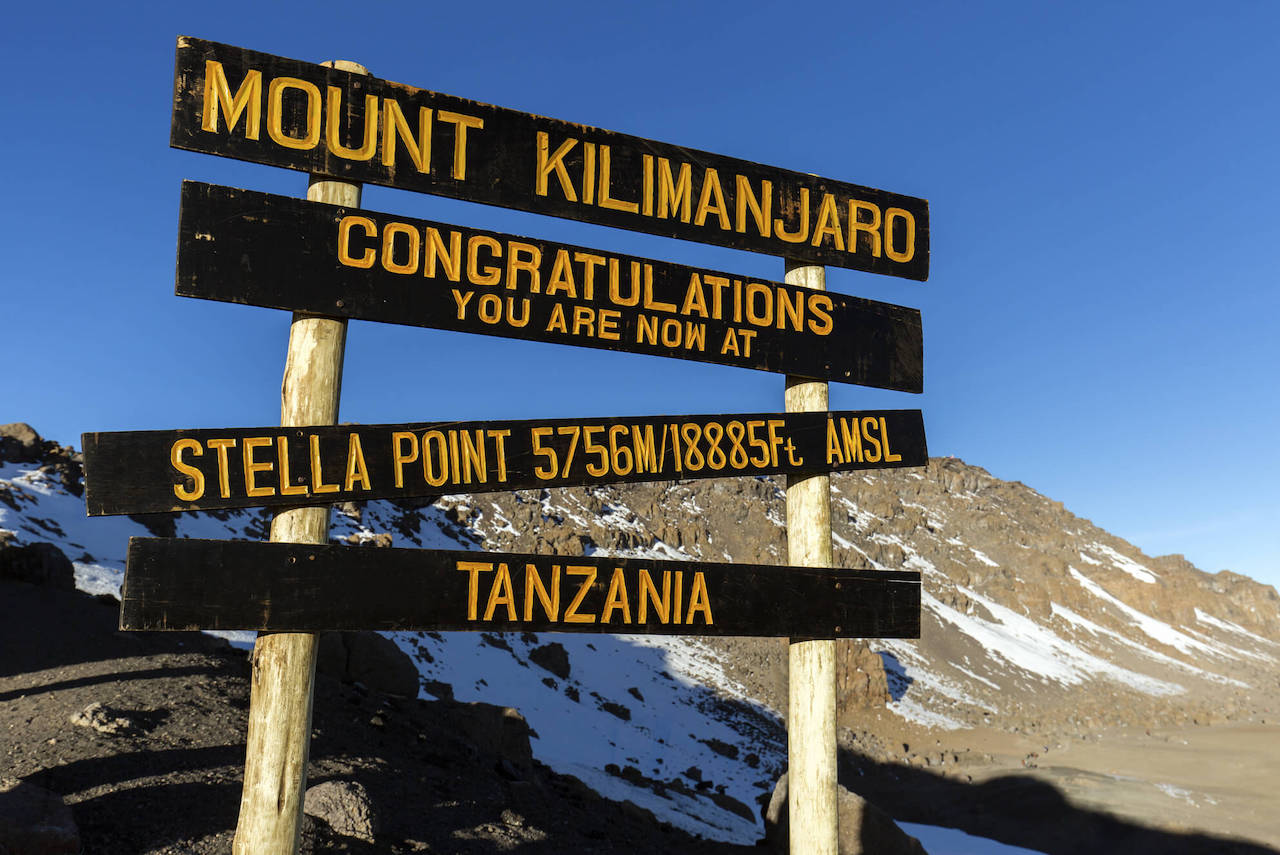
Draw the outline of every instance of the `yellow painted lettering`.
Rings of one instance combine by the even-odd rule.
[[[496,451],[495,458],[498,470],[498,478],[499,482],[506,482],[507,478],[507,471],[505,457],[505,439],[511,435],[511,430],[494,430],[491,429],[487,431],[488,437],[494,441]]]
[[[551,565],[551,585],[550,592],[544,585],[536,565],[526,562],[525,575],[524,604],[523,621],[532,622],[535,599],[540,603],[548,621],[555,622],[559,619],[560,590],[560,565]]]
[[[389,272],[404,275],[416,273],[418,269],[420,256],[420,235],[416,228],[404,222],[392,222],[383,228],[381,247],[382,267]],[[399,262],[395,260],[396,235],[404,235],[407,240],[408,253],[405,262]]]
[[[737,338],[734,327],[728,327],[720,349],[720,355],[727,355],[740,356],[737,342]]]
[[[728,213],[721,186],[716,169],[708,167],[705,171],[696,213],[694,219],[694,224],[700,226],[704,225],[708,214],[717,214],[721,230],[731,230],[730,219]]]
[[[808,321],[808,328],[813,334],[826,336],[831,333],[834,327],[834,322],[831,312],[835,311],[832,299],[828,294],[807,294],[810,317]]]
[[[339,485],[326,483],[323,480],[319,441],[319,435],[311,434],[309,440],[309,445],[312,482],[312,492],[319,494],[333,493],[339,491]]]
[[[811,242],[814,247],[820,246],[823,238],[829,236],[833,239],[834,248],[841,251],[845,250],[845,244],[834,196],[830,193],[824,193],[819,209],[818,215]]]
[[[381,162],[386,166],[394,168],[396,163],[397,139],[401,142],[419,173],[430,173],[432,131],[432,109],[427,107],[419,107],[418,118],[418,135],[416,141],[398,102],[384,97],[382,107],[382,143]]]
[[[826,436],[826,462],[828,465],[837,464],[844,464],[846,461],[840,443],[840,437],[833,418],[828,417],[827,421]]]
[[[546,290],[548,296],[556,295],[563,293],[570,297],[576,298],[577,294],[576,284],[571,264],[569,252],[561,247],[557,252]]]
[[[404,488],[403,468],[405,463],[412,463],[418,459],[419,447],[417,436],[411,432],[394,432],[391,437],[393,457],[393,466],[395,474],[394,480],[396,488]],[[407,441],[409,448],[404,447]]]
[[[595,166],[596,154],[596,144],[591,142],[583,142],[583,183],[582,200],[584,204],[594,204],[595,198],[595,192],[596,170]]]
[[[499,563],[491,587],[485,611],[482,620],[491,621],[498,605],[506,605],[507,619],[513,622],[517,620],[513,587],[510,572],[506,563]]]
[[[841,432],[843,443],[843,455],[846,462],[857,463],[863,462],[864,457],[861,434],[858,429],[857,419],[841,419],[840,421]]]
[[[457,319],[460,320],[464,319],[467,305],[474,295],[472,291],[462,292],[456,288],[451,290],[457,309]]]
[[[681,314],[688,315],[696,314],[704,318],[709,316],[707,307],[706,298],[699,274],[695,271],[691,275],[687,288],[684,302],[680,310]]]
[[[864,461],[875,463],[883,459],[879,439],[874,433],[878,425],[877,420],[873,417],[863,417],[860,423],[862,436],[869,446],[864,450]]]
[[[371,490],[372,486],[363,453],[359,434],[353,432],[349,434],[347,463],[343,489],[348,492],[352,491],[358,481],[361,485],[363,490]]]
[[[474,235],[468,240],[467,249],[467,271],[468,279],[472,284],[490,286],[498,284],[501,278],[502,270],[498,266],[491,265],[481,268],[479,262],[479,249],[484,246],[494,258],[501,258],[502,248],[498,241],[486,235]]]
[[[327,89],[326,116],[325,120],[327,148],[330,152],[344,159],[356,161],[370,161],[377,150],[379,113],[378,96],[370,94],[365,94],[364,125],[363,141],[360,148],[351,148],[343,144],[337,136],[342,123],[342,88],[330,85]]]
[[[577,202],[577,196],[564,163],[565,157],[579,140],[568,137],[549,157],[549,135],[545,132],[537,132],[536,140],[535,191],[537,195],[548,196],[548,176],[554,172],[566,201]]]
[[[884,250],[886,255],[895,262],[904,263],[908,262],[914,257],[916,228],[914,216],[908,211],[898,208],[889,208],[885,211],[884,222]],[[899,251],[895,248],[894,231],[894,223],[899,220],[903,221],[905,232],[905,250]]]
[[[254,451],[259,448],[269,447],[272,443],[271,437],[249,437],[244,439],[242,450],[242,459],[244,479],[247,497],[259,497],[275,495],[275,488],[268,486],[258,486],[256,480],[258,472],[270,472],[274,468],[271,462],[258,462],[254,460]]]
[[[631,431],[635,462],[635,472],[640,473],[648,472],[657,473],[660,465],[657,457],[653,425],[631,425]]]
[[[558,303],[553,306],[551,315],[546,328],[546,332],[559,332],[568,334],[568,331],[563,306]]]
[[[689,602],[689,608],[684,621],[686,625],[693,623],[695,614],[702,613],[705,625],[712,626],[714,622],[704,575],[703,571],[695,571]]]
[[[772,325],[774,313],[773,296],[773,290],[770,286],[756,282],[750,282],[746,284],[745,299],[746,317],[749,323],[757,326],[768,327]],[[757,310],[757,297],[763,297],[763,310]]]
[[[776,304],[776,324],[778,329],[785,329],[789,327],[798,332],[802,332],[804,328],[804,318],[805,294],[801,291],[791,291],[779,288],[774,293]]]
[[[648,569],[639,569],[638,624],[645,624],[647,619],[648,607],[652,603],[654,613],[660,623],[666,624],[670,622],[671,588],[671,571],[662,571],[662,591],[660,596]]]
[[[438,112],[437,117],[439,121],[455,124],[455,135],[454,154],[451,175],[454,180],[466,180],[468,129],[483,129],[484,123],[482,118],[442,110]]]
[[[212,439],[206,442],[207,447],[216,451],[218,461],[220,496],[227,499],[230,495],[228,449],[237,446],[237,440],[232,438]]]
[[[456,570],[469,573],[468,586],[467,619],[471,621],[477,620],[478,614],[478,582],[480,572],[493,572],[493,564],[471,561],[464,561],[458,560],[456,564]]]
[[[345,266],[367,269],[372,267],[376,260],[376,251],[372,248],[367,248],[361,258],[354,258],[350,253],[350,236],[353,228],[360,227],[364,232],[365,238],[373,238],[377,233],[377,227],[373,220],[367,217],[355,215],[347,215],[339,222],[338,233],[338,260]]]
[[[506,279],[506,289],[513,290],[518,287],[518,273],[525,272],[529,274],[529,292],[535,294],[540,293],[541,286],[539,268],[542,256],[541,251],[537,246],[513,240],[508,242],[508,253]]]
[[[653,316],[643,314],[638,316],[637,335],[637,343],[644,344],[646,343],[656,345],[658,341],[659,328],[661,319]]]
[[[901,454],[895,454],[890,450],[886,418],[880,416],[879,421],[880,437],[884,453],[884,462],[900,462],[902,458]]]
[[[585,252],[575,252],[575,260],[584,265],[582,297],[587,300],[594,300],[594,277],[596,268],[605,265],[606,259],[602,256]]]
[[[284,76],[272,79],[268,91],[267,120],[269,136],[278,144],[287,148],[299,150],[310,150],[318,144],[322,128],[322,99],[318,88],[310,82],[296,78]],[[306,125],[304,135],[300,137],[291,137],[286,134],[283,127],[283,100],[285,92],[291,89],[302,92],[307,100],[305,115]]]
[[[672,612],[672,619],[675,624],[679,624],[682,622],[683,578],[683,571],[675,571],[673,588],[674,598]]]
[[[261,119],[262,73],[256,69],[249,69],[234,96],[230,93],[230,86],[221,63],[213,60],[206,60],[204,95],[202,110],[202,130],[215,133],[220,132],[218,116],[220,111],[225,114],[228,134],[234,129],[241,115],[245,113],[245,138],[257,141],[260,137]]]
[[[597,311],[597,337],[608,340],[620,340],[621,336],[618,325],[622,314],[617,310],[601,309]]]
[[[182,474],[191,479],[191,488],[182,483],[175,484],[173,488],[176,497],[182,501],[194,501],[199,499],[203,496],[205,488],[205,481],[203,473],[200,469],[184,462],[182,456],[184,452],[189,452],[196,456],[202,456],[204,451],[199,441],[189,438],[185,438],[176,441],[171,447],[170,456],[171,465]]]
[[[796,231],[792,232],[787,231],[782,219],[774,218],[774,233],[779,239],[791,243],[802,243],[807,240],[809,232],[809,189],[801,186],[798,210],[800,224]]]
[[[670,218],[677,215],[677,205],[679,205],[679,218],[686,223],[690,221],[692,209],[691,166],[686,161],[679,164],[678,177],[673,176],[670,162],[667,158],[658,157],[658,194],[657,217],[662,218]]]
[[[575,595],[565,612],[563,619],[565,623],[576,623],[587,624],[596,622],[596,616],[592,614],[579,614],[577,610],[591,589],[596,579],[597,572],[596,567],[567,565],[565,571],[567,576],[579,576],[583,578]]]
[[[442,486],[449,478],[448,443],[442,431],[433,429],[424,433],[421,439],[423,476],[430,486]],[[435,448],[434,458],[431,447],[434,442]]]
[[[625,578],[622,568],[615,566],[600,618],[600,623],[610,624],[614,612],[620,609],[622,613],[622,623],[627,624],[632,623],[630,607],[627,597]]]
[[[639,212],[639,203],[620,200],[611,197],[611,146],[602,143],[599,154],[599,198],[598,203],[600,207],[634,214]]]
[[[279,491],[281,495],[304,495],[308,492],[305,484],[293,485],[290,470],[288,443],[286,436],[276,436],[277,460],[279,475]]]
[[[423,271],[424,277],[435,278],[437,262],[439,260],[448,279],[457,283],[461,277],[462,267],[461,232],[454,230],[449,233],[449,247],[446,248],[438,230],[433,227],[426,228],[425,253]]]
[[[756,197],[749,180],[745,176],[737,175],[735,196],[736,208],[735,232],[746,233],[746,215],[749,208],[759,236],[770,238],[772,221],[772,182],[762,178],[760,197]]]
[[[854,199],[848,202],[848,217],[849,225],[848,248],[849,253],[856,253],[860,245],[871,252],[874,257],[880,257],[882,244],[880,232],[882,216],[880,208],[873,203]],[[870,219],[862,220],[862,212],[868,213]]]

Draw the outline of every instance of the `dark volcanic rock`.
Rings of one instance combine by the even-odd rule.
[[[377,691],[408,697],[416,697],[419,689],[419,673],[411,658],[392,641],[375,632],[363,631],[326,632],[321,635],[317,657],[317,671],[348,683],[357,682]]]
[[[79,833],[71,811],[60,796],[38,786],[12,778],[0,778],[0,853],[23,855],[78,855],[82,849]]]
[[[28,424],[19,422],[0,425],[0,459],[16,462],[34,462],[40,459],[43,441],[37,432]]]
[[[342,780],[330,780],[308,788],[304,795],[304,812],[308,815],[323,820],[332,830],[341,835],[374,843],[379,823],[367,790],[358,781]]]
[[[841,786],[837,789],[839,827],[838,852],[842,855],[927,855],[918,840],[902,831],[888,815],[856,794]],[[784,772],[776,785],[765,813],[766,841],[773,851],[785,855],[789,846],[788,793],[788,775]]]
[[[566,679],[570,676],[571,670],[568,654],[565,648],[559,642],[552,642],[535,648],[529,651],[529,660],[562,679]]]
[[[250,669],[244,653],[198,633],[122,633],[116,629],[117,611],[84,594],[0,580],[0,733],[10,734],[5,764],[12,777],[54,793],[76,794],[74,813],[80,840],[68,848],[46,851],[90,855],[223,855],[231,850],[243,770]],[[308,779],[318,784],[358,782],[376,819],[376,844],[356,835],[338,819],[303,818],[301,853],[380,855],[425,852],[483,855],[516,850],[527,855],[618,852],[630,855],[749,855],[755,848],[705,841],[683,833],[633,805],[606,801],[575,778],[555,773],[532,759],[529,725],[513,709],[489,705],[396,698],[332,680],[317,681]],[[99,698],[143,725],[145,710],[166,710],[128,735],[107,736],[68,723],[71,716]],[[46,850],[11,847],[5,854]]]
[[[73,564],[59,548],[52,543],[41,542],[22,546],[0,544],[0,576],[32,584],[73,591],[75,587]]]

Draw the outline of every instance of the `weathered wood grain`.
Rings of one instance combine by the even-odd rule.
[[[923,341],[919,310],[699,268],[387,214],[193,182],[183,182],[176,289],[177,295],[325,315],[661,356],[913,392],[923,388]]]
[[[512,110],[215,42],[179,36],[176,56],[171,139],[174,147],[357,181],[396,187],[633,230],[912,279],[926,280],[929,266],[929,208],[923,199]]]
[[[133,538],[130,543],[121,609],[121,628],[147,630],[217,629],[310,631],[331,630],[452,630],[604,632],[677,635],[849,637],[918,637],[921,575],[905,571],[846,570],[609,558],[181,539]],[[645,573],[653,583],[652,595],[643,587]]]
[[[455,492],[480,492],[613,483],[924,466],[929,458],[920,410],[879,410],[794,413],[763,413],[295,427],[268,427],[96,433],[83,434],[86,509],[91,516],[251,507],[283,507],[378,499],[415,498]]]
[[[837,855],[838,845],[835,642],[828,639],[792,638],[788,648],[788,798],[790,851],[826,855]],[[830,480],[827,474],[788,475],[786,490],[786,529],[789,564],[822,569],[833,565]],[[826,381],[787,376],[783,399],[788,414],[823,412],[829,407],[829,387]],[[786,258],[785,277],[789,284],[825,291],[825,268]]]

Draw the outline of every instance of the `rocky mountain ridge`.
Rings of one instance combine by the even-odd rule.
[[[1088,802],[1092,778],[1073,792],[1074,778],[1050,770],[1059,754],[1083,751],[1125,729],[1168,744],[1166,730],[1214,724],[1227,728],[1274,727],[1279,717],[1275,666],[1280,662],[1280,598],[1274,589],[1234,573],[1205,574],[1178,556],[1150,557],[1020,483],[1003,481],[976,467],[945,457],[921,469],[836,475],[832,478],[833,528],[838,566],[920,570],[924,579],[922,639],[842,642],[840,681],[843,756],[849,776],[898,781],[904,769],[928,770],[931,780],[977,784],[998,771],[1045,777],[1075,801]],[[424,695],[515,706],[530,720],[534,755],[612,798],[627,799],[692,833],[749,843],[760,835],[759,814],[785,761],[785,641],[766,639],[652,639],[517,633],[393,633],[391,637],[418,665]],[[783,563],[786,511],[780,479],[748,478],[444,496],[429,501],[338,506],[333,516],[332,539],[354,545],[645,556],[680,560]],[[36,438],[23,446],[29,459],[0,461],[0,528],[14,544],[54,542],[73,560],[79,588],[109,593],[118,583],[126,537],[139,534],[262,539],[268,516],[256,511],[109,520],[83,518],[74,451]],[[1280,836],[1249,798],[1227,808],[1220,794],[1166,782],[1143,782],[1158,795],[1136,813],[1141,819],[1172,828],[1194,807],[1191,825],[1280,843]],[[685,732],[689,717],[698,717],[700,733]]]

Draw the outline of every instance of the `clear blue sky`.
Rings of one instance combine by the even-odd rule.
[[[923,310],[927,391],[917,396],[832,384],[833,407],[922,407],[932,453],[953,455],[1029,485],[1153,554],[1181,552],[1206,571],[1231,568],[1280,585],[1280,411],[1277,407],[1280,132],[1275,91],[1280,69],[1280,5],[1269,3],[1030,4],[1019,2],[840,3],[290,3],[26,4],[5,14],[1,149],[4,177],[0,422],[26,420],[48,437],[78,445],[81,431],[275,424],[288,317],[283,313],[173,297],[178,190],[183,177],[297,196],[305,191],[301,174],[168,149],[174,39],[181,33],[304,60],[357,59],[380,77],[502,105],[930,199],[933,271],[927,284],[830,269],[829,288]],[[341,418],[361,422],[780,410],[782,378],[736,368],[354,322],[349,338]],[[780,279],[778,259],[370,187],[366,207]]]

